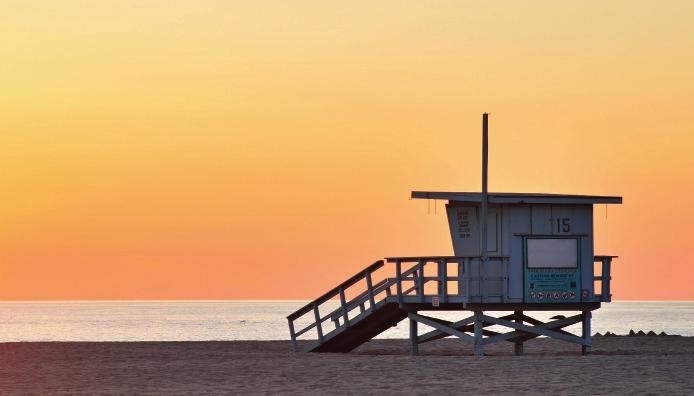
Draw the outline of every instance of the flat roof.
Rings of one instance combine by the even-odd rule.
[[[488,202],[498,204],[622,204],[622,197],[618,196],[569,195],[563,194],[527,193],[506,193],[490,192],[488,195]],[[412,191],[411,197],[415,199],[437,199],[461,202],[481,202],[481,192],[440,192]]]

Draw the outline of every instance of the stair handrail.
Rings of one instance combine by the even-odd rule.
[[[345,305],[348,312],[370,299],[371,295],[368,289],[356,296]],[[373,295],[374,297],[386,289],[395,285],[398,279],[389,277],[384,279],[373,285]],[[341,305],[332,312],[324,317],[325,318],[329,317],[332,319],[339,314],[342,315],[343,308]],[[417,266],[413,266],[413,267],[403,272],[402,275],[403,279],[417,270]]]
[[[364,303],[370,299],[370,294],[368,289],[364,291],[347,302],[345,307],[348,312]],[[375,295],[383,291],[387,287],[383,287],[389,282],[388,278],[385,278],[373,285],[373,291],[374,295]],[[334,320],[338,316],[343,316],[343,308],[344,307],[340,306],[324,317],[329,318]]]
[[[341,289],[343,290],[356,283],[365,277],[367,272],[371,273],[384,266],[384,260],[379,260],[359,272],[340,284],[291,314],[287,316],[287,320],[294,320],[311,311],[315,305],[319,305],[338,295]]]

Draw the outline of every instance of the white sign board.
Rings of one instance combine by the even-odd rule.
[[[547,238],[539,239],[531,238],[527,240],[527,258],[528,268],[577,268],[578,264],[578,252],[577,239],[571,238]]]

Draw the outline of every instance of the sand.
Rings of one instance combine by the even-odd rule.
[[[565,394],[694,394],[694,337],[595,337],[592,356],[580,356],[580,347],[547,339],[538,339],[526,343],[524,356],[512,356],[513,346],[508,343],[486,347],[488,356],[475,358],[469,345],[450,339],[420,345],[420,356],[409,357],[406,340],[375,340],[348,354],[299,354],[289,352],[289,343],[285,341],[89,343],[0,343],[0,394],[104,393],[109,394],[346,394],[400,393],[405,394],[523,394],[542,395]]]

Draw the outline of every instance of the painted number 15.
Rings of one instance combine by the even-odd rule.
[[[567,233],[571,231],[571,222],[570,218],[555,218],[557,219],[553,219],[556,226],[556,232],[563,232]]]

